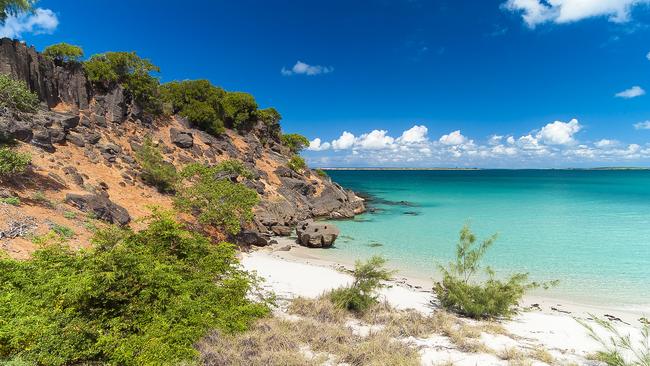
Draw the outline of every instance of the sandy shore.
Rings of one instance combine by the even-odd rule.
[[[503,321],[502,325],[511,333],[512,337],[485,335],[484,343],[492,349],[503,349],[511,346],[528,347],[539,345],[549,350],[555,356],[568,362],[587,365],[591,364],[583,357],[601,348],[598,344],[590,338],[576,319],[589,319],[589,313],[601,317],[607,314],[622,319],[614,322],[623,334],[636,334],[640,315],[632,312],[624,313],[610,309],[566,302],[559,304],[557,300],[534,297],[527,297],[522,304],[524,310],[511,320]],[[296,246],[291,238],[276,238],[278,244],[249,253],[243,254],[242,263],[246,269],[254,271],[265,280],[265,286],[276,293],[281,298],[289,299],[299,296],[316,297],[329,290],[351,283],[352,277],[346,272],[352,267],[352,263],[334,263],[318,257],[310,249]],[[436,298],[430,290],[432,281],[423,279],[401,277],[398,273],[396,280],[381,291],[381,296],[395,307],[403,309],[411,308],[429,314],[437,309],[431,302]],[[434,364],[442,360],[453,359],[456,364],[500,365],[499,360],[490,355],[465,354],[449,348],[423,342],[423,364]]]

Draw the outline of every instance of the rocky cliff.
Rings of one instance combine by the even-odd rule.
[[[20,149],[32,154],[32,176],[27,180],[0,188],[0,196],[16,195],[29,203],[26,207],[11,207],[4,205],[0,210],[0,223],[10,226],[16,217],[28,217],[35,227],[53,226],[58,219],[61,224],[73,224],[83,233],[79,220],[72,219],[67,210],[85,211],[108,222],[125,224],[148,213],[147,205],[171,206],[171,198],[146,185],[140,178],[140,168],[135,159],[135,152],[148,135],[163,149],[165,159],[179,168],[191,162],[215,164],[227,159],[240,159],[254,174],[245,184],[259,193],[262,202],[255,208],[255,220],[237,239],[246,244],[265,245],[270,234],[287,235],[299,221],[315,217],[349,218],[364,210],[363,200],[330,180],[308,169],[301,174],[289,169],[287,164],[292,152],[280,142],[278,131],[261,122],[244,132],[229,130],[216,137],[190,127],[185,120],[177,116],[154,118],[147,117],[119,86],[107,92],[94,90],[87,80],[82,66],[74,63],[58,64],[47,59],[25,44],[3,38],[0,42],[0,72],[25,81],[43,102],[40,110],[28,118],[20,118],[6,111],[0,111],[0,133],[22,141]],[[30,251],[28,244],[19,240],[13,250],[21,253]],[[40,204],[34,195],[45,199],[49,204]],[[85,238],[79,234],[80,243]]]

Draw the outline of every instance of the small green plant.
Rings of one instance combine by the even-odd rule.
[[[13,197],[0,198],[0,202],[2,203],[11,205],[16,206],[20,206],[21,202],[19,198],[17,197],[11,196]]]
[[[357,261],[355,264],[355,269],[353,273],[354,280],[351,285],[333,290],[328,294],[329,299],[338,307],[351,311],[361,313],[378,303],[376,292],[383,287],[382,281],[390,280],[391,276],[396,272],[384,268],[387,262],[385,258],[378,256],[374,256],[365,262]]]
[[[460,232],[460,238],[456,248],[456,261],[449,264],[447,268],[439,266],[443,279],[434,285],[434,290],[442,306],[447,309],[469,317],[479,319],[509,316],[515,312],[514,308],[528,290],[539,287],[540,283],[528,282],[528,273],[518,273],[511,275],[506,281],[496,280],[494,271],[488,267],[485,269],[488,279],[484,282],[475,282],[473,278],[482,268],[480,263],[487,251],[496,241],[496,234],[477,244],[477,238],[468,225],[465,225]]]
[[[31,92],[27,85],[22,81],[16,80],[5,74],[0,74],[0,107],[20,112],[31,113],[35,112],[38,107],[39,103],[38,97],[35,93]]]
[[[297,154],[305,148],[309,146],[309,141],[306,137],[299,134],[285,134],[281,136],[282,144],[288,147],[292,153]]]
[[[7,147],[0,147],[0,179],[11,177],[25,172],[25,171],[31,162],[31,158],[30,154],[17,152]]]
[[[73,45],[66,43],[59,43],[46,47],[43,52],[43,55],[49,59],[61,62],[77,62],[82,58],[84,54],[82,48],[78,46]]]
[[[160,71],[158,67],[150,62],[149,60],[140,58],[135,52],[108,52],[103,54],[93,55],[89,60],[84,63],[84,68],[90,82],[97,86],[108,90],[117,84],[122,85],[131,96],[135,102],[147,112],[156,115],[162,113],[162,104],[159,97],[159,80],[151,74]]]
[[[327,172],[323,171],[325,170],[320,169],[316,169],[315,171],[318,176],[322,178],[327,178],[328,176]]]
[[[190,164],[181,173],[184,180],[177,191],[173,204],[180,210],[197,215],[198,221],[203,224],[225,229],[229,234],[237,234],[241,230],[242,224],[250,222],[254,216],[252,210],[259,200],[257,192],[240,183],[233,182],[229,179],[219,178],[221,172],[229,172],[234,166],[232,162],[226,162],[216,166],[209,167],[198,164]]]
[[[302,173],[306,168],[307,166],[304,159],[298,155],[293,155],[288,162],[288,167],[292,170],[298,173]]]
[[[51,230],[55,233],[63,238],[68,239],[72,238],[75,234],[73,230],[66,226],[57,224],[53,222],[50,226]]]
[[[159,148],[154,145],[150,137],[146,137],[143,142],[142,146],[135,154],[136,160],[140,165],[142,169],[142,179],[147,183],[155,187],[161,192],[173,192],[178,181],[179,177],[176,169],[173,164],[165,161]]]
[[[77,216],[75,212],[69,211],[65,211],[63,214],[64,218],[69,219],[75,219]]]
[[[596,360],[604,363],[609,366],[650,366],[650,324],[643,324],[639,330],[640,337],[637,342],[633,341],[630,334],[622,334],[610,321],[602,319],[590,314],[598,326],[605,330],[609,334],[606,339],[598,333],[592,325],[579,319],[575,319],[587,330],[588,335],[604,348],[593,355]]]
[[[31,197],[31,199],[37,203],[50,207],[54,205],[53,204],[47,197],[44,192],[39,190],[39,191],[34,192]]]

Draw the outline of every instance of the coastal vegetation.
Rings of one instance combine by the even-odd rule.
[[[31,162],[31,156],[28,154],[15,151],[9,147],[0,144],[0,181],[24,172]]]
[[[528,273],[515,273],[503,281],[496,278],[495,273],[490,267],[485,268],[486,280],[482,282],[474,278],[482,269],[481,261],[489,248],[493,245],[497,238],[496,234],[480,242],[467,224],[461,229],[459,240],[456,246],[456,261],[449,263],[448,267],[438,266],[442,276],[442,282],[437,282],[434,286],[434,291],[442,306],[447,309],[463,315],[478,319],[504,317],[512,315],[521,299],[528,290],[539,287],[537,283],[528,281]]]
[[[84,55],[82,48],[78,46],[73,45],[66,43],[59,43],[46,47],[43,51],[43,55],[49,59],[61,62],[76,62],[80,60]]]
[[[145,364],[175,364],[195,360],[199,355],[193,344],[212,328],[226,334],[245,330],[254,319],[268,314],[267,299],[250,296],[256,280],[237,266],[234,246],[226,243],[212,244],[209,239],[185,228],[174,219],[171,212],[155,210],[144,222],[148,225],[140,231],[112,227],[98,232],[93,239],[94,248],[75,252],[63,244],[51,243],[34,253],[31,260],[23,261],[4,258],[0,261],[0,360],[36,364],[57,365],[99,363],[130,365]]]
[[[8,16],[13,15],[17,15],[18,13],[32,10],[35,0],[0,0],[0,24],[4,24],[4,22]]]
[[[297,155],[293,155],[289,160],[288,165],[289,168],[294,171],[298,173],[302,173],[307,167],[305,160],[301,156]]]
[[[155,187],[162,193],[173,192],[179,179],[179,175],[173,164],[165,161],[160,148],[155,145],[150,137],[146,136],[140,149],[136,151],[135,157],[142,170],[141,178],[147,183]]]
[[[602,347],[602,350],[596,352],[591,358],[604,363],[608,366],[650,366],[650,324],[644,322],[639,330],[639,339],[633,339],[631,334],[624,334],[615,326],[610,321],[602,319],[590,314],[590,316],[595,322],[597,327],[602,328],[607,334],[606,338],[597,332],[593,325],[581,320],[577,320],[587,331],[588,335]]]
[[[28,113],[35,112],[39,104],[39,100],[37,95],[29,89],[25,82],[16,80],[5,74],[0,74],[0,109],[4,109]]]
[[[259,201],[257,192],[236,181],[238,177],[248,174],[242,164],[231,161],[227,161],[215,166],[206,166],[199,164],[191,164],[185,167],[181,173],[183,180],[179,185],[174,201],[174,205],[178,209],[195,215],[200,223],[216,228],[220,228],[233,235],[240,232],[242,225],[251,221],[253,217],[252,209]]]
[[[281,140],[283,144],[288,147],[293,154],[297,154],[301,151],[306,147],[309,146],[309,140],[305,136],[298,134],[293,133],[291,134],[285,134],[281,136]]]
[[[387,269],[386,268],[387,259],[379,256],[374,256],[365,262],[357,261],[353,273],[354,280],[352,285],[332,290],[328,295],[330,299],[337,307],[351,311],[361,313],[367,310],[372,306],[378,303],[378,298],[377,291],[384,286],[381,281],[388,281],[395,272]]]
[[[185,118],[195,127],[214,135],[222,134],[225,130],[223,118],[223,108],[221,102],[226,93],[223,89],[212,85],[208,80],[186,80],[188,81],[170,82],[162,85],[160,89],[162,101],[168,106],[168,113],[177,113]]]

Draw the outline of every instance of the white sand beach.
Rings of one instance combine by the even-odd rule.
[[[483,333],[480,340],[493,353],[467,353],[457,350],[451,342],[443,336],[407,340],[420,350],[422,365],[435,365],[451,361],[455,365],[509,365],[507,361],[494,355],[509,349],[529,350],[543,347],[561,364],[595,365],[599,364],[586,358],[600,348],[599,344],[590,338],[585,329],[576,319],[588,320],[591,313],[599,317],[613,313],[605,308],[593,307],[576,304],[559,304],[552,299],[526,297],[522,306],[523,310],[512,319],[499,322],[510,333],[506,335]],[[276,293],[279,299],[291,299],[297,297],[315,298],[329,290],[351,283],[352,277],[345,272],[351,265],[331,263],[311,255],[309,249],[295,246],[289,238],[279,238],[278,244],[243,255],[242,264],[248,270],[254,271],[265,280],[264,286]],[[428,314],[438,310],[432,302],[436,296],[430,291],[431,285],[420,280],[403,278],[397,274],[397,279],[381,290],[380,297],[399,309],[413,309]],[[613,322],[622,334],[632,334],[634,340],[638,337],[637,327],[639,316],[633,313],[614,313],[622,320]],[[530,304],[539,304],[531,309]],[[545,365],[539,360],[536,365]],[[604,336],[608,333],[598,331]]]

